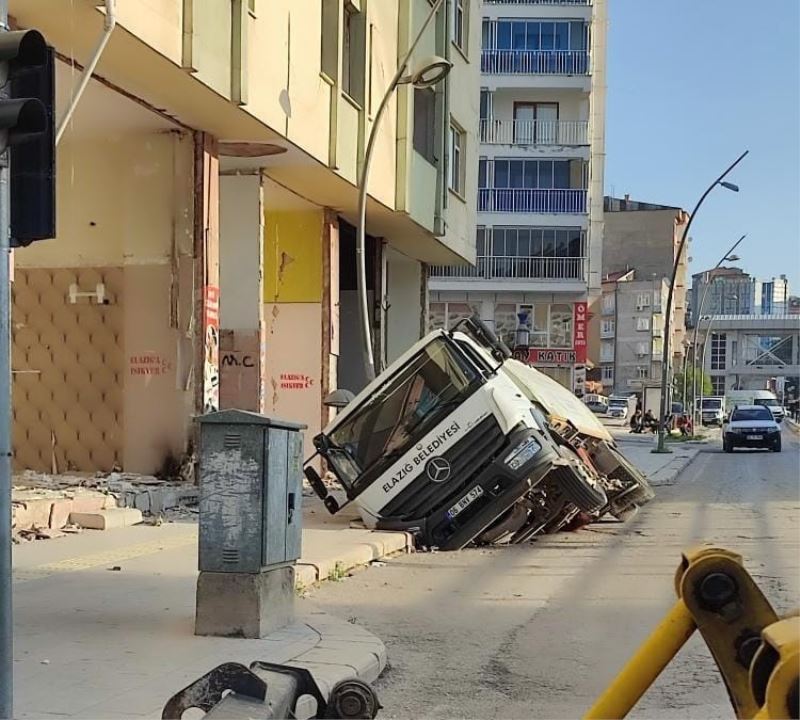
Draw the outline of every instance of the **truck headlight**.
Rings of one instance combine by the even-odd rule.
[[[541,450],[541,446],[538,441],[533,438],[529,438],[524,440],[514,447],[508,455],[504,458],[503,462],[513,470],[516,470],[523,466],[537,454]]]

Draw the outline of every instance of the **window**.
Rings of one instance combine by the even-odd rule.
[[[614,352],[614,343],[605,341],[601,343],[600,354],[600,362],[613,362],[615,353]]]
[[[463,303],[431,302],[429,308],[428,322],[431,330],[442,328],[446,329],[450,329],[460,320],[480,313],[480,304],[475,303],[471,304]],[[487,324],[491,325],[491,320]]]
[[[614,366],[607,365],[602,367],[602,380],[603,384],[613,384],[614,380]]]
[[[494,165],[494,188],[553,189],[571,189],[571,165],[573,161],[565,160],[495,160]]]
[[[343,25],[342,68],[342,90],[353,100],[360,105],[364,103],[365,71],[365,14],[355,9],[355,6],[350,3],[345,3],[345,13]]]
[[[468,35],[468,0],[453,0],[452,42],[463,52],[466,53],[467,49],[466,43]]]
[[[647,379],[649,376],[649,366],[636,366],[637,379]]]
[[[486,89],[481,89],[480,94],[480,120],[488,120],[491,115],[491,103],[492,99],[490,91]]]
[[[651,304],[651,293],[639,293],[637,296],[637,308],[641,309],[645,308],[649,308]]]
[[[724,370],[726,366],[727,335],[724,333],[712,333],[711,340],[711,364],[710,366],[712,370]]]
[[[652,342],[652,353],[654,357],[661,357],[663,352],[663,338],[654,338]]]
[[[615,332],[615,321],[613,320],[603,319],[601,325],[601,335],[606,336],[613,336]]]
[[[413,357],[401,372],[391,377],[370,400],[366,401],[331,433],[332,442],[343,455],[330,457],[336,475],[354,480],[358,473],[374,467],[377,473],[394,462],[394,456],[400,456],[444,418],[450,407],[465,400],[480,386],[480,377],[477,371],[442,338],[437,338],[429,343]]]
[[[650,353],[650,343],[646,342],[638,342],[636,345],[636,354],[639,356],[648,356]]]
[[[322,25],[321,48],[321,72],[335,83],[338,79],[338,36],[339,32],[338,27],[339,8],[341,7],[341,0],[322,0]]]
[[[636,331],[650,331],[650,317],[637,317],[636,320]]]
[[[321,69],[324,75],[334,82],[338,81],[339,51],[339,9],[342,4],[339,0],[322,0],[322,65]]]
[[[436,164],[434,135],[435,131],[435,92],[430,88],[415,88],[414,93],[414,123],[413,146],[415,150],[431,164]]]
[[[711,376],[712,387],[712,391],[714,395],[719,396],[724,396],[725,392],[725,376]]]
[[[550,306],[550,347],[557,348],[571,348],[573,345],[573,309],[571,305],[563,304],[554,304]]]
[[[615,310],[615,302],[616,298],[614,293],[607,293],[603,295],[602,302],[602,315],[610,315],[614,314]]]
[[[450,138],[450,155],[449,160],[450,166],[448,180],[449,188],[461,196],[464,196],[465,154],[466,133],[457,126],[451,122],[449,130]]]

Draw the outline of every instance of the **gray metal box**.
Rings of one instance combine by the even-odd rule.
[[[303,425],[269,418],[255,413],[236,410],[225,410],[200,417],[199,492],[199,571],[257,573],[266,568],[296,561],[301,554]]]

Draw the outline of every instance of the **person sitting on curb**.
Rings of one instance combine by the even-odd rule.
[[[630,427],[630,432],[638,434],[642,433],[643,429],[643,425],[642,414],[641,410],[637,408],[631,419],[629,423]]]

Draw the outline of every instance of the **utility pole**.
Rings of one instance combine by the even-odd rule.
[[[54,53],[37,30],[10,31],[8,27],[8,0],[0,0],[0,720],[13,718],[13,665],[11,476],[12,468],[11,423],[12,414],[11,381],[11,320],[10,249],[55,236]]]
[[[11,408],[10,323],[11,304],[10,285],[10,155],[8,143],[4,141],[0,158],[0,718],[7,720],[13,718],[13,628],[12,605],[12,529],[11,506]],[[8,33],[8,0],[0,0],[0,32]],[[9,97],[8,77],[0,77],[0,101]],[[8,64],[3,62],[1,73],[7,74]]]

